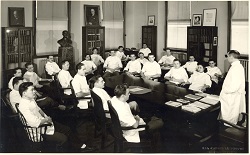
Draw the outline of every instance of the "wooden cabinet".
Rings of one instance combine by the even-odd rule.
[[[205,26],[201,27],[188,27],[187,30],[187,53],[188,59],[190,55],[194,55],[197,61],[201,61],[208,62],[209,59],[212,59],[217,62],[217,56],[218,36],[218,28],[216,27],[208,27]]]
[[[27,62],[31,62],[33,59],[33,28],[31,27],[2,27],[2,58],[3,74],[4,86],[13,75],[12,71],[14,68],[19,67],[24,68],[25,63]]]
[[[156,56],[157,48],[157,26],[142,26],[142,46],[144,42],[145,43],[146,43],[148,47],[155,56],[156,58],[157,54]],[[158,60],[157,58],[154,60]]]
[[[83,27],[82,28],[82,59],[83,61],[87,53],[88,54],[92,54],[92,50],[95,46],[97,48],[100,53],[101,56],[104,57],[105,49],[105,27],[97,26],[85,26]]]

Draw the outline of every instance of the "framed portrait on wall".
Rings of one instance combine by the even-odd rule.
[[[216,26],[216,21],[217,9],[204,9],[203,12],[203,26]]]
[[[9,22],[9,26],[12,27],[24,27],[25,25],[25,15],[24,8],[20,7],[9,7],[8,10]]]
[[[201,26],[202,22],[202,14],[193,14],[192,22],[192,26]]]
[[[100,6],[98,5],[84,5],[85,21],[85,25],[88,26],[100,26],[99,17],[100,19]]]
[[[155,25],[155,16],[154,15],[150,15],[149,17],[148,15],[148,25]]]

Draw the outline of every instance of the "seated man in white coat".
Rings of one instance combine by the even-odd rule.
[[[64,88],[70,88],[70,81],[73,79],[71,75],[68,70],[69,70],[69,65],[70,67],[69,61],[65,60],[63,61],[62,62],[62,69],[59,73],[58,75],[58,79],[63,89]],[[72,93],[70,89],[65,89],[64,92],[64,94],[69,95],[73,94]]]
[[[167,49],[166,51],[166,55],[162,56],[162,57],[158,62],[161,66],[168,67],[169,67],[173,66],[173,62],[175,58],[176,57],[172,56],[170,49]]]
[[[111,51],[110,54],[110,56],[106,59],[104,63],[103,68],[107,69],[106,70],[103,76],[105,80],[106,77],[115,76],[119,75],[119,72],[120,70],[123,66],[120,58],[117,57],[115,51]]]
[[[145,63],[142,69],[141,74],[142,78],[148,79],[151,80],[158,81],[157,78],[159,78],[161,75],[161,69],[159,64],[155,61],[154,60],[155,58],[153,54],[151,54],[148,56],[149,62]]]
[[[57,72],[58,74],[60,70],[61,70],[56,62],[54,62],[54,60],[53,56],[48,56],[48,60],[45,66],[45,70],[47,71],[48,75],[52,76],[56,74]]]
[[[237,50],[232,50],[227,53],[227,59],[231,66],[224,81],[220,95],[221,111],[221,118],[234,124],[236,124],[239,118],[240,113],[242,112],[246,112],[245,91],[245,76],[244,69],[239,60],[240,54]]]
[[[141,64],[137,59],[136,61],[136,57],[135,54],[130,54],[130,58],[131,60],[129,61],[124,69],[124,72],[125,70],[127,74],[131,75],[135,75],[140,74],[141,70]]]
[[[13,72],[15,73],[13,74],[14,76],[9,80],[8,87],[9,88],[12,90],[13,90],[13,79],[16,77],[22,77],[22,68],[15,68]]]
[[[181,68],[181,64],[179,60],[177,59],[175,59],[173,63],[174,67],[171,68],[169,72],[165,74],[164,78],[168,80],[173,83],[177,84],[181,84],[182,83],[187,82],[188,78],[188,75],[186,71],[182,66]]]
[[[191,76],[186,83],[182,83],[185,84],[190,84],[189,89],[194,91],[201,92],[207,91],[206,90],[206,89],[211,87],[212,81],[211,83],[210,76],[206,73],[204,73],[204,66],[202,64],[198,64],[197,71],[194,72]]]
[[[90,95],[89,85],[88,84],[85,76],[86,68],[84,64],[80,63],[79,62],[76,66],[77,73],[74,77],[72,81],[72,85],[75,92],[76,97],[85,97]],[[88,109],[88,103],[89,99],[80,99],[79,101],[79,105],[81,109]]]
[[[143,43],[143,46],[141,50],[140,48],[139,54],[140,52],[143,53],[146,58],[147,58],[150,53],[151,53],[151,50],[148,48],[146,43]]]
[[[198,62],[196,61],[195,60],[194,56],[192,55],[189,56],[189,61],[184,64],[186,65],[183,65],[183,68],[187,69],[187,71],[189,75],[193,74],[194,70],[195,72],[197,67]]]

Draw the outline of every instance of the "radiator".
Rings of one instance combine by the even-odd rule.
[[[239,59],[241,64],[243,65],[245,73],[245,79],[248,83],[248,69],[249,65],[248,67],[249,63],[249,60],[247,59]]]

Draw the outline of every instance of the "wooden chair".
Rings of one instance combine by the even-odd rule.
[[[103,108],[103,104],[101,98],[95,93],[91,90],[91,97],[94,105],[94,109],[95,125],[95,137],[97,132],[97,131],[101,131],[102,138],[101,147],[103,149],[105,145],[105,143],[107,136],[107,131],[111,126],[111,120],[108,118],[106,118],[105,114],[110,112],[104,110]]]
[[[109,112],[110,112],[112,124],[112,135],[114,136],[115,140],[114,151],[117,152],[124,152],[124,149],[125,147],[130,148],[151,148],[152,145],[150,140],[148,140],[140,139],[141,142],[139,143],[135,143],[126,141],[126,140],[123,136],[123,131],[121,130],[133,130],[136,128],[130,127],[122,127],[120,123],[120,121],[118,115],[116,111],[113,107],[110,101],[108,101]],[[147,126],[145,125],[141,125],[137,127],[140,128],[144,128]]]
[[[230,152],[238,152],[247,153],[249,148],[248,141],[248,114],[246,113],[241,113],[242,118],[236,125],[225,120],[221,119],[219,121],[220,124],[218,134],[217,136],[218,140],[219,146],[224,147],[238,148],[241,150],[227,150]],[[229,126],[231,127],[227,127],[222,124],[230,125]],[[242,124],[246,123],[245,124],[245,125]]]
[[[57,90],[58,98],[59,103],[66,105],[70,105],[68,104],[73,105],[74,105],[75,102],[72,103],[74,104],[71,104],[73,99],[73,101],[75,101],[74,98],[74,96],[72,96],[73,92],[72,93],[71,95],[66,95],[64,94],[64,90],[71,90],[71,91],[73,90],[69,87],[70,88],[62,88],[62,87],[59,81],[58,77],[58,73],[56,74],[55,74],[54,78]]]
[[[19,104],[18,103],[14,106],[16,106],[17,112],[19,116],[19,117],[24,129],[25,130],[28,137],[28,144],[30,144],[31,148],[28,149],[32,149],[35,152],[42,152],[44,143],[43,135],[46,134],[47,128],[47,127],[53,125],[51,124],[46,124],[40,125],[38,128],[29,126],[25,118],[21,112],[20,112],[19,108]]]

